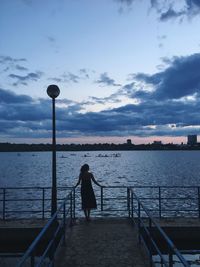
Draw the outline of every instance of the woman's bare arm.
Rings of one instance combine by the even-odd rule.
[[[91,174],[91,178],[93,182],[97,185],[101,187],[101,186],[95,179],[92,173]]]
[[[77,183],[76,182],[75,188],[80,184],[81,180],[81,176],[80,175]]]

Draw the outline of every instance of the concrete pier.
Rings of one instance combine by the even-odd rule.
[[[137,220],[135,227],[129,218],[103,218],[93,218],[90,222],[86,222],[84,218],[77,219],[73,227],[66,227],[66,245],[59,247],[56,254],[55,267],[94,267],[117,267],[149,267],[149,261],[146,250],[144,250],[143,244],[138,245],[138,235]],[[168,218],[156,219],[155,220],[162,228],[176,245],[178,249],[195,249],[200,250],[199,240],[200,238],[200,219],[196,218]],[[0,230],[4,233],[0,239],[2,239],[5,235],[7,239],[0,242],[1,253],[5,253],[6,245],[8,249],[7,253],[12,251],[13,244],[15,250],[20,248],[20,242],[25,241],[25,235],[28,230],[33,234],[37,228],[39,232],[47,221],[35,219],[31,220],[12,220],[0,221]],[[15,267],[17,262],[19,262],[21,255],[16,255],[16,258],[5,258],[0,257],[0,267]],[[160,248],[164,253],[166,249],[160,241],[160,237],[153,226],[151,232],[160,244]],[[16,230],[17,235],[9,235],[14,230]],[[148,228],[149,220],[144,219]],[[25,266],[30,267],[30,259]],[[21,234],[18,234],[18,227]],[[24,250],[20,251],[23,255]]]
[[[68,234],[66,240],[66,245],[60,249],[57,255],[55,267],[60,267],[87,267],[91,266],[102,267],[146,267],[150,265],[146,254],[143,249],[143,246],[138,244],[137,237],[137,229],[132,225],[128,219],[105,218],[103,219],[94,219],[90,222],[87,222],[83,219],[77,221]]]

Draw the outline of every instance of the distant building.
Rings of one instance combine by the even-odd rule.
[[[187,142],[188,145],[193,145],[197,144],[197,135],[188,135],[187,138],[188,141]]]
[[[162,145],[162,141],[153,141],[153,144],[156,145]]]
[[[127,139],[127,145],[132,145],[132,143],[131,139]]]

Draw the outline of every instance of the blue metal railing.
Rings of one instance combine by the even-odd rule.
[[[65,237],[67,222],[66,217],[69,216],[68,225],[69,226],[71,225],[74,218],[74,204],[73,206],[74,198],[74,190],[72,190],[65,198],[63,202],[53,216],[52,216],[36,238],[29,247],[17,265],[17,267],[23,267],[27,262],[27,260],[30,260],[30,266],[33,267],[33,266],[38,267],[43,265],[45,260],[49,262],[45,262],[45,266],[54,266],[54,259],[57,247],[59,246],[61,239],[65,245]],[[45,242],[43,247],[38,258],[38,249],[41,245],[42,242]],[[37,262],[34,261],[37,255]],[[69,199],[69,205],[66,207]]]
[[[118,211],[125,212],[121,215],[126,216],[129,211],[129,195],[128,190],[132,187],[143,203],[152,213],[154,217],[160,217],[158,218],[167,217],[175,217],[179,216],[188,217],[193,217],[200,218],[200,186],[134,186],[130,187],[120,186],[107,186],[101,188],[100,203],[101,207],[101,211],[110,213]],[[108,196],[106,191],[115,190],[118,189],[124,190],[123,192],[123,196],[119,198],[119,194],[115,194],[116,190],[111,197],[110,193]],[[115,203],[119,203],[119,201],[124,201],[124,205],[122,209],[119,209],[119,207],[113,208],[115,205]],[[113,201],[112,202],[109,208],[109,201]]]
[[[182,265],[180,266],[188,267],[190,266],[183,256],[163,230],[155,221],[152,217],[149,211],[143,204],[138,196],[134,193],[133,189],[130,188],[129,208],[129,212],[130,218],[135,222],[133,223],[137,223],[138,228],[138,232],[139,242],[142,240],[149,253],[150,259],[150,266],[153,266],[153,259],[152,248],[155,250],[161,261],[161,266],[169,267],[173,267],[174,266],[173,255],[176,255]],[[162,240],[168,249],[168,259],[164,256],[155,237],[153,236],[152,231],[152,226],[156,229]],[[135,208],[134,203],[135,200],[137,204],[137,208]],[[134,216],[134,212],[136,214],[137,218],[137,220]],[[142,216],[142,213],[146,214],[144,215],[146,216]]]
[[[51,217],[51,187],[5,187],[0,189],[0,219],[9,219],[13,218],[17,219],[21,219],[33,217],[41,218],[43,219]],[[57,187],[58,197],[57,199],[60,204],[64,200],[67,193],[73,189],[73,187]]]
[[[163,217],[187,216],[200,218],[200,186],[194,186],[136,186],[132,187],[120,186],[107,186],[96,190],[97,198],[101,208],[101,212],[99,212],[98,216],[104,215],[127,216],[129,203],[128,188],[134,188],[135,192],[142,202],[152,213],[154,217],[162,218]],[[8,188],[0,188],[0,219],[6,220],[4,219],[35,217],[44,219],[46,218],[50,218],[51,214],[51,187],[10,187]],[[74,187],[58,187],[58,202],[62,202],[68,190],[69,192]],[[75,204],[80,216],[80,198],[79,189],[75,189],[78,194],[76,200]]]

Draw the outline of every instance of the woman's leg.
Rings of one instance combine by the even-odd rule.
[[[83,209],[85,215],[86,221],[88,218],[87,209]]]
[[[90,211],[92,210],[88,209],[88,220],[90,220]]]

